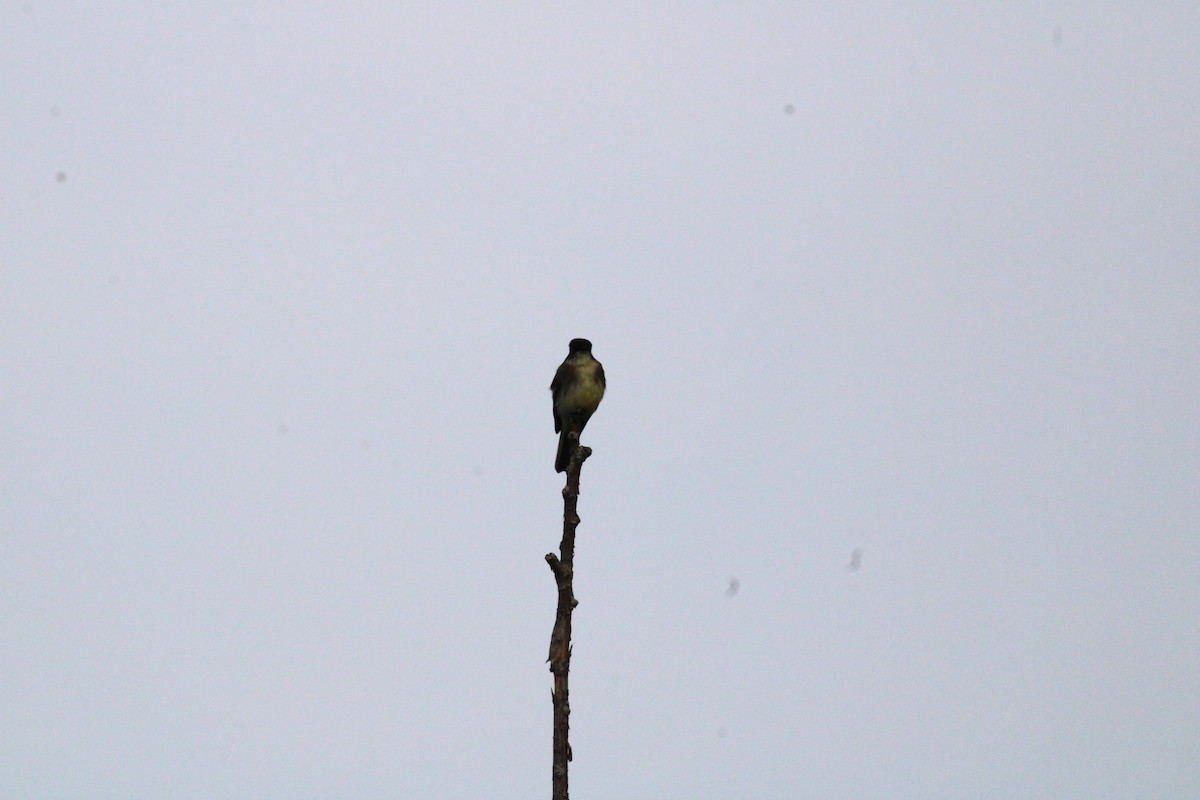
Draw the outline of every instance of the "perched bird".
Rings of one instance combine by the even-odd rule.
[[[555,429],[560,435],[555,466],[557,472],[565,472],[570,457],[568,432],[580,433],[598,406],[605,392],[605,374],[602,365],[591,355],[592,346],[589,340],[577,338],[570,341],[568,355],[557,371],[550,386]]]

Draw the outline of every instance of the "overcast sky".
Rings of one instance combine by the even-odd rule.
[[[590,337],[610,390],[583,438],[596,452],[583,471],[572,684],[572,790],[577,798],[913,798],[1179,798],[1200,796],[1200,22],[1195,4],[529,4],[61,3],[29,1],[0,10],[0,797],[21,799],[326,798],[527,798],[550,795],[550,678],[545,661],[556,598],[544,555],[559,543],[561,508],[548,384],[572,337]]]

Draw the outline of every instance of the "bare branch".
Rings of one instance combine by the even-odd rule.
[[[563,531],[559,555],[550,552],[544,557],[554,574],[558,593],[556,617],[551,636],[548,658],[553,679],[552,701],[553,719],[552,800],[568,800],[568,765],[572,758],[568,735],[569,731],[569,672],[571,653],[572,610],[579,604],[573,593],[573,564],[576,529],[580,521],[577,513],[580,473],[583,462],[592,454],[591,449],[579,445],[578,434],[573,431],[568,434],[571,452],[566,472],[567,480],[562,493],[564,498]]]

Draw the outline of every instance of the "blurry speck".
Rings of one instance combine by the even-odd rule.
[[[365,438],[360,440],[360,447],[364,450],[369,450],[372,448],[372,444],[371,440]]]
[[[852,551],[850,562],[846,567],[848,571],[856,571],[860,569],[863,551],[859,548],[857,548]]]
[[[728,737],[729,733],[727,729],[723,727],[718,727],[717,732],[717,736],[720,738],[724,738]]]
[[[107,286],[110,288],[115,288],[119,286],[121,281],[119,276],[115,275],[111,275],[107,280]]]
[[[737,594],[740,588],[740,581],[735,577],[730,576],[728,583],[728,586],[725,592],[726,597],[732,598]]]
[[[484,469],[481,465],[477,464],[473,466],[472,472],[475,477],[481,477],[484,473]]]
[[[290,429],[288,425],[284,424],[280,424],[277,429],[278,433],[285,436],[289,433]]]
[[[1052,41],[1055,47],[1059,47],[1062,45],[1063,37],[1063,30],[1061,26],[1054,26],[1052,34]]]
[[[61,111],[58,106],[52,106],[49,112],[51,116],[56,117],[60,115]]]
[[[55,178],[57,182],[61,183],[66,181],[67,177],[66,172],[60,171],[56,173]]]
[[[796,109],[794,105],[789,103],[784,106],[784,110],[785,114],[791,115],[795,113]]]

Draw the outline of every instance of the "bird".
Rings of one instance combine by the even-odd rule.
[[[848,571],[856,571],[860,568],[862,559],[863,552],[861,548],[856,548],[852,551],[850,563],[845,566]]]
[[[550,385],[555,432],[560,435],[555,465],[556,472],[562,473],[567,469],[570,453],[568,434],[572,432],[579,434],[597,408],[605,392],[606,384],[603,366],[592,355],[592,344],[588,339],[576,338],[569,341],[569,354],[558,368]]]

